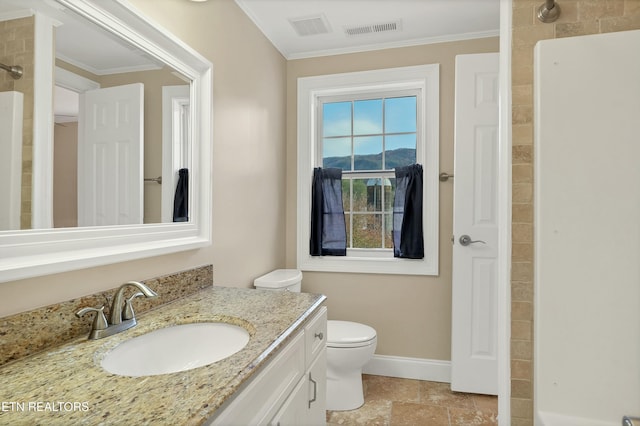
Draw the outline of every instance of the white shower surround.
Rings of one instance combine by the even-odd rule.
[[[535,419],[535,425],[554,426],[619,426],[621,422],[613,422],[601,421],[574,416],[570,416],[562,414],[549,412],[545,412],[537,411]]]
[[[0,92],[0,182],[3,182],[0,186],[0,230],[16,230],[20,229],[22,178],[22,136],[24,95],[16,91]]]
[[[562,425],[611,426],[620,424],[623,415],[640,415],[640,234],[640,119],[640,31],[622,32],[540,41],[535,50],[535,237],[535,360],[534,383],[535,425],[555,426]]]

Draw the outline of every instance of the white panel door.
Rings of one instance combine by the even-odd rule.
[[[86,91],[80,98],[78,160],[78,226],[93,226],[135,224],[142,224],[143,218],[143,84],[136,83],[127,85]]]
[[[451,390],[496,395],[498,391],[497,333],[498,216],[497,208],[498,140],[498,71],[499,57],[497,53],[462,55],[456,56],[455,99],[455,128],[453,258],[452,287],[452,341]]]

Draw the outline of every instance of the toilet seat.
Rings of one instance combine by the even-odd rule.
[[[329,320],[327,323],[327,347],[338,348],[350,348],[368,346],[376,343],[376,331],[371,327],[364,324],[349,321]]]

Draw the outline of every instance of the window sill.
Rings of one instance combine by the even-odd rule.
[[[323,256],[319,257],[312,257],[311,256],[298,260],[298,269],[305,271],[355,273],[386,274],[405,275],[421,275],[438,276],[438,269],[437,265],[432,264],[425,259],[403,259],[391,257],[386,258],[378,257],[356,257],[352,256],[344,257]]]

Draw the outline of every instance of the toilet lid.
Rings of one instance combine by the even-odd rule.
[[[327,323],[327,345],[331,347],[351,347],[364,346],[368,344],[376,338],[376,331],[372,327],[359,323],[347,321],[329,320]]]

